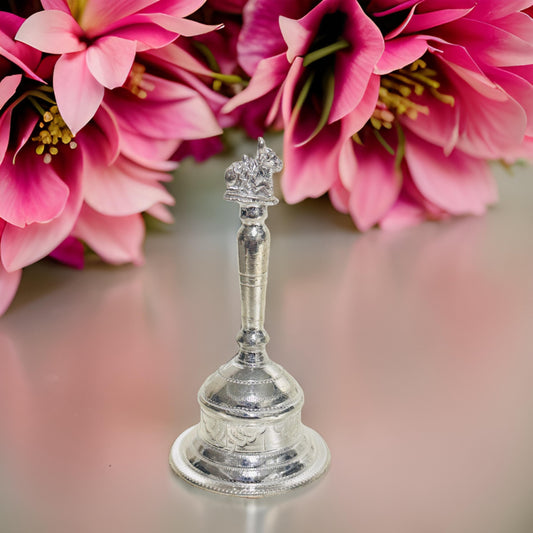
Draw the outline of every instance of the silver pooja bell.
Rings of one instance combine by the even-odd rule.
[[[173,444],[170,454],[170,464],[176,473],[192,484],[211,491],[246,497],[257,497],[281,493],[313,481],[324,473],[329,464],[330,454],[325,442],[316,432],[301,423],[301,413],[304,397],[301,387],[291,375],[267,356],[266,348],[269,338],[264,328],[265,301],[270,243],[270,232],[265,224],[268,206],[277,204],[278,200],[273,194],[272,173],[281,171],[283,163],[260,137],[256,157],[243,156],[242,160],[232,164],[225,172],[226,188],[225,199],[239,203],[241,223],[237,238],[239,262],[242,328],[237,338],[239,352],[205,381],[198,394],[201,413],[200,423],[183,432]]]

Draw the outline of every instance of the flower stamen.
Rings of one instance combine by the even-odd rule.
[[[146,71],[145,66],[134,61],[124,87],[140,99],[144,99],[147,98],[149,92],[155,89],[155,85],[152,83],[147,81],[144,76]]]
[[[59,150],[57,146],[60,142],[65,145],[69,145],[71,149],[77,148],[77,144],[73,140],[74,136],[64,121],[59,112],[57,105],[52,105],[47,111],[41,109],[42,119],[38,124],[39,130],[37,135],[30,139],[38,144],[34,152],[39,155],[43,155],[43,161],[48,164],[52,161],[52,157],[58,154]]]
[[[417,118],[419,114],[429,115],[429,106],[418,104],[412,100],[412,96],[422,96],[426,90],[436,99],[452,107],[456,104],[453,95],[444,94],[439,91],[441,84],[436,78],[438,74],[435,70],[431,69],[423,59],[419,59],[409,65],[389,74],[382,76],[378,104],[370,120],[371,125],[378,131],[382,128],[390,129],[396,117],[404,115],[413,120]]]

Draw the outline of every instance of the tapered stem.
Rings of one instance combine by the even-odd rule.
[[[270,233],[264,222],[268,215],[266,206],[241,204],[240,216],[242,224],[238,234],[238,245],[241,303],[241,330],[237,338],[240,348],[237,356],[242,363],[255,365],[264,361],[267,356],[264,350],[269,338],[264,328],[264,324],[269,253],[270,249]]]

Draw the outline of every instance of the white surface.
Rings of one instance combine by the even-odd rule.
[[[200,166],[184,163],[172,188],[178,198],[175,225],[150,232],[146,242],[146,266],[115,268],[95,263],[79,273],[46,261],[27,269],[12,309],[0,320],[0,530],[4,533],[190,533],[214,531],[222,533],[387,533],[528,533],[532,531],[533,455],[533,174],[527,167],[500,178],[501,203],[486,216],[434,223],[392,233],[373,230],[363,235],[356,232],[348,218],[333,211],[326,199],[270,208],[268,222],[273,237],[266,325],[271,337],[268,353],[299,380],[305,391],[304,422],[323,434],[332,452],[332,468],[321,482],[292,496],[251,502],[211,495],[185,485],[168,468],[168,451],[177,435],[199,420],[196,392],[205,377],[235,352],[239,318],[235,239],[238,222],[236,206],[222,201],[224,169],[236,156],[229,154]],[[330,364],[320,374],[318,361],[328,359]]]

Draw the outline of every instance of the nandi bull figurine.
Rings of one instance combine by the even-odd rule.
[[[234,162],[225,172],[226,190],[224,197],[226,200],[238,202],[244,204],[259,203],[266,206],[274,205],[278,203],[278,199],[274,197],[272,174],[282,171],[283,164],[280,158],[276,155],[274,151],[266,146],[264,139],[260,137],[258,141],[257,156],[254,158],[244,155],[241,161]]]
[[[302,389],[293,377],[268,357],[266,348],[269,338],[264,328],[265,301],[270,243],[270,233],[265,224],[268,206],[279,202],[273,195],[272,174],[281,170],[282,162],[273,151],[266,146],[264,140],[259,138],[256,158],[244,157],[230,166],[225,172],[226,186],[225,199],[239,202],[242,226],[237,234],[241,300],[241,329],[237,337],[239,351],[230,361],[222,366],[204,382],[198,394],[201,416],[199,424],[183,432],[171,447],[170,460],[171,467],[188,482],[210,491],[247,497],[256,497],[280,493],[308,483],[324,473],[329,463],[329,451],[323,440],[316,432],[301,423],[301,412],[304,399]]]

